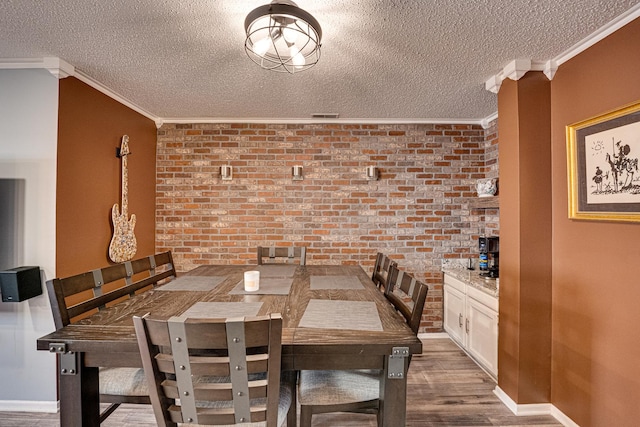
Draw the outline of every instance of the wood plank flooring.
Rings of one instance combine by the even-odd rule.
[[[450,426],[561,426],[552,416],[515,416],[493,393],[496,383],[483,371],[452,341],[445,339],[424,339],[423,354],[414,356],[411,363],[408,379],[407,426],[411,427]],[[144,405],[123,405],[101,425],[105,427],[152,427],[156,425],[151,408]],[[0,427],[60,427],[57,414],[0,412]],[[375,416],[360,414],[322,414],[314,416],[313,427],[375,427]]]

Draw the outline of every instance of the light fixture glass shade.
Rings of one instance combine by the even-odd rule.
[[[379,176],[379,171],[377,167],[373,166],[367,166],[366,169],[366,174],[367,180],[377,180]]]
[[[299,8],[294,2],[287,0],[274,0],[271,4],[260,6],[248,14],[245,20],[245,28],[246,34],[245,49],[249,57],[262,68],[274,71],[293,73],[305,70],[316,64],[320,57],[320,50],[322,33],[320,25],[314,17],[307,12]]]

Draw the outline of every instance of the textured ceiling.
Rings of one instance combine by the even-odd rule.
[[[245,55],[243,21],[248,12],[269,0],[1,0],[0,5],[0,59],[58,57],[148,113],[164,119],[309,119],[313,113],[339,113],[341,119],[386,120],[481,120],[497,112],[496,95],[485,90],[485,82],[516,57],[549,61],[638,4],[638,0],[438,0],[434,1],[406,0],[299,0],[295,3],[316,17],[323,29],[322,54],[318,65],[306,71],[291,75],[262,70]]]

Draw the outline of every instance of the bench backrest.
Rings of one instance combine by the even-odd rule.
[[[59,329],[77,320],[78,317],[99,310],[120,299],[125,299],[134,295],[139,291],[152,286],[154,287],[176,277],[171,251],[161,253],[117,264],[64,278],[56,278],[46,282],[47,289],[51,305],[56,329]]]

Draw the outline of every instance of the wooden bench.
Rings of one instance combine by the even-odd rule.
[[[117,264],[64,278],[57,278],[47,281],[46,285],[51,305],[56,331],[96,312],[159,285],[167,282],[176,277],[171,251],[161,253]],[[149,404],[150,400],[143,369],[131,368],[100,368],[100,402],[112,403],[100,416],[100,422],[104,421],[121,403],[134,403]]]
[[[53,314],[56,329],[59,329],[95,311],[108,306],[112,303],[131,296],[143,289],[156,286],[176,277],[176,273],[171,252],[168,251],[154,255],[105,267],[65,278],[55,278],[46,283]]]

